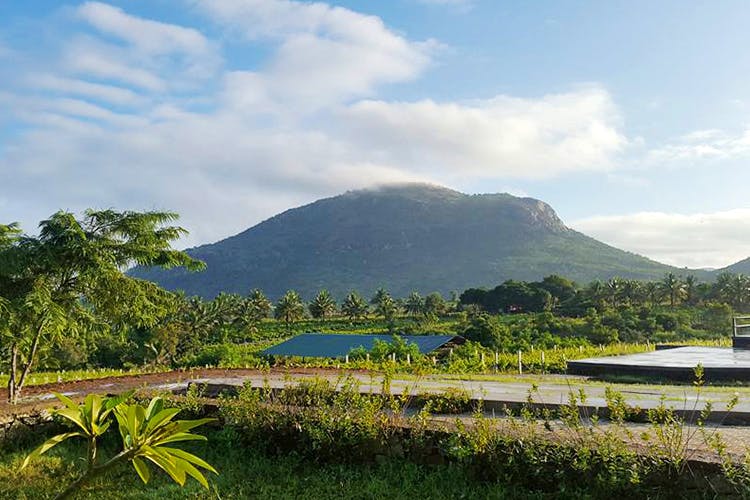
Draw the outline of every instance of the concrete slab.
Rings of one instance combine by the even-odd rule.
[[[628,375],[645,376],[664,379],[687,380],[695,379],[694,370],[699,364],[703,366],[705,380],[710,381],[717,380],[750,381],[750,350],[743,349],[691,346],[626,355],[582,359],[568,362],[568,373],[579,375]]]

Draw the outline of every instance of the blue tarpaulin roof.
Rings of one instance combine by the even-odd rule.
[[[361,346],[368,350],[372,350],[376,339],[387,342],[393,341],[393,335],[332,334],[312,333],[305,333],[296,336],[286,341],[269,348],[261,353],[267,355],[313,357],[326,357],[330,358],[343,357],[348,354],[354,349]],[[461,343],[465,340],[461,336],[445,335],[399,335],[405,342],[416,344],[422,354],[431,352],[452,341],[457,340]]]

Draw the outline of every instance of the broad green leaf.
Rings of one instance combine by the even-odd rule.
[[[206,437],[201,435],[188,433],[177,433],[162,438],[157,441],[151,443],[152,446],[160,446],[164,444],[177,442],[190,441],[207,441]]]
[[[82,416],[81,412],[78,408],[74,409],[68,408],[58,410],[54,413],[70,421],[82,429],[86,434],[86,435],[90,435],[90,430]]]
[[[145,462],[139,457],[132,458],[132,462],[136,471],[144,483],[147,484],[150,478],[150,472]]]
[[[205,424],[208,423],[218,421],[214,418],[203,418],[205,419],[188,420],[184,420],[176,421],[176,425],[175,432],[184,432]]]
[[[185,482],[185,470],[178,468],[169,456],[161,453],[157,450],[148,446],[144,446],[139,454],[139,455],[151,461],[161,468],[170,475],[174,481],[183,486]]]
[[[71,432],[69,433],[60,434],[47,440],[28,455],[23,462],[19,470],[23,469],[27,466],[31,459],[38,457],[53,447],[70,438],[75,436],[88,437],[79,432]]]
[[[209,488],[208,483],[206,479],[203,474],[190,463],[188,461],[180,459],[175,459],[175,463],[178,468],[185,471],[189,475],[194,478],[202,485],[207,489]]]
[[[106,399],[104,406],[107,411],[111,411],[117,406],[125,402],[132,397],[136,390],[133,389],[131,390],[116,396],[111,397]]]
[[[53,395],[59,400],[66,405],[67,408],[77,410],[78,406],[73,400],[66,396],[60,393],[54,392],[53,391]]]
[[[146,411],[146,420],[150,420],[153,416],[157,414],[163,410],[163,399],[159,397],[154,397],[150,403]]]
[[[179,458],[199,466],[212,472],[218,474],[218,472],[209,464],[200,458],[192,454],[181,449],[161,446],[157,448],[164,452],[166,452]]]
[[[147,435],[162,426],[169,422],[172,418],[178,414],[181,410],[177,408],[171,408],[162,410],[153,416],[149,421],[145,431]]]

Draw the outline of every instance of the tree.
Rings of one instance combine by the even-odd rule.
[[[379,301],[376,305],[375,310],[376,314],[383,317],[387,324],[390,332],[392,333],[395,327],[395,319],[398,309],[397,305],[393,298],[386,292],[385,294],[380,297]]]
[[[336,313],[337,307],[336,302],[328,291],[324,289],[320,291],[310,303],[308,307],[311,315],[315,318],[323,318],[331,316]]]
[[[684,284],[685,300],[688,304],[692,305],[696,303],[697,299],[698,279],[693,275],[689,275],[684,279]]]
[[[466,327],[463,331],[461,335],[469,341],[477,342],[486,347],[501,349],[506,349],[510,346],[512,339],[508,328],[500,324],[485,312],[471,317]]]
[[[432,293],[428,294],[424,301],[424,305],[423,310],[424,315],[428,317],[437,317],[445,313],[446,307],[446,303],[444,299],[441,294],[437,292]]]
[[[651,281],[644,284],[644,294],[647,298],[651,306],[654,306],[660,303],[662,299],[662,290],[658,282]]]
[[[717,280],[717,286],[719,290],[719,295],[723,301],[731,305],[736,309],[740,310],[744,310],[747,304],[750,303],[750,278],[742,274],[738,274],[722,273]]]
[[[125,324],[137,327],[147,327],[155,324],[172,309],[172,295],[152,283],[128,277],[122,271],[134,265],[170,267],[184,266],[193,271],[204,266],[184,253],[171,248],[171,243],[186,233],[183,228],[166,225],[179,217],[171,212],[125,212],[88,210],[79,220],[70,212],[59,211],[40,223],[39,236],[22,236],[16,225],[3,226],[0,230],[0,295],[3,299],[5,320],[0,330],[0,347],[9,369],[9,402],[16,402],[33,367],[40,349],[64,333],[69,336],[91,329],[107,330],[112,324]]]
[[[392,298],[389,293],[385,288],[381,287],[376,290],[376,291],[370,301],[370,305],[376,306],[388,298]]]
[[[607,297],[612,308],[616,308],[618,305],[622,294],[623,288],[623,280],[618,277],[613,277],[606,282],[605,288]]]
[[[557,275],[551,275],[546,277],[540,282],[535,285],[543,289],[550,293],[553,299],[553,308],[573,298],[576,294],[576,284],[572,281],[564,277]]]
[[[678,301],[684,297],[685,291],[685,285],[679,277],[670,272],[665,274],[664,278],[660,281],[660,287],[669,299],[671,307],[675,307]]]
[[[55,498],[61,499],[68,498],[94,478],[124,462],[131,462],[143,482],[148,483],[151,475],[147,461],[162,469],[176,482],[183,486],[189,474],[208,490],[208,482],[199,468],[218,473],[213,467],[195,455],[170,445],[178,442],[206,440],[204,436],[191,433],[191,429],[216,420],[211,418],[196,420],[172,420],[181,411],[175,408],[165,409],[161,398],[155,397],[146,408],[138,404],[125,404],[130,394],[107,398],[94,394],[87,395],[82,404],[77,405],[65,395],[54,394],[66,407],[54,413],[73,424],[77,430],[52,437],[26,457],[20,469],[25,468],[29,462],[70,437],[83,437],[88,444],[85,472]],[[122,441],[122,451],[102,464],[98,463],[98,441],[111,425],[112,414],[116,419]]]
[[[368,311],[368,306],[364,298],[355,291],[351,291],[347,296],[342,304],[341,309],[342,313],[351,320],[355,320],[366,316]]]
[[[271,301],[265,296],[261,290],[256,288],[251,291],[247,299],[248,313],[255,322],[259,322],[263,319],[269,317],[273,308]]]
[[[417,291],[413,291],[407,298],[405,304],[405,310],[407,313],[415,316],[423,313],[424,307],[424,300],[421,296]]]
[[[291,324],[304,316],[305,309],[299,294],[293,290],[288,290],[276,304],[275,313],[275,318],[284,321],[287,327],[287,331],[291,331]]]
[[[641,282],[633,279],[631,279],[622,281],[621,295],[622,299],[629,305],[637,305],[643,303],[644,295],[644,291]]]

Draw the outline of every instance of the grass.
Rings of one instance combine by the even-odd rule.
[[[446,499],[462,498],[493,499],[521,499],[566,498],[557,494],[553,496],[492,482],[477,482],[467,477],[465,469],[449,465],[418,465],[407,461],[391,460],[380,464],[358,465],[316,464],[294,455],[272,456],[235,445],[235,437],[229,431],[209,430],[209,444],[198,445],[196,451],[219,470],[220,476],[210,476],[211,490],[207,491],[191,479],[183,489],[169,480],[164,473],[154,471],[150,485],[143,485],[130,465],[123,466],[95,482],[76,498],[83,499],[145,499],[154,500],[168,498],[213,499],[287,499],[291,498],[342,499],[404,499],[423,498]],[[31,444],[15,451],[0,453],[0,477],[12,479],[0,482],[0,497],[24,500],[52,498],[74,476],[76,459],[84,452],[82,444],[70,442],[62,445],[19,473],[17,469],[25,454],[32,449]],[[105,453],[110,455],[114,450],[112,442],[106,442]],[[581,498],[580,494],[571,493],[568,498]]]
[[[167,371],[169,368],[149,367],[141,367],[128,370],[116,369],[90,369],[66,371],[46,372],[34,372],[30,373],[26,381],[25,386],[41,385],[50,383],[97,379],[102,378],[117,376],[137,375],[147,373],[157,373]],[[6,386],[10,376],[0,372],[0,386]]]

